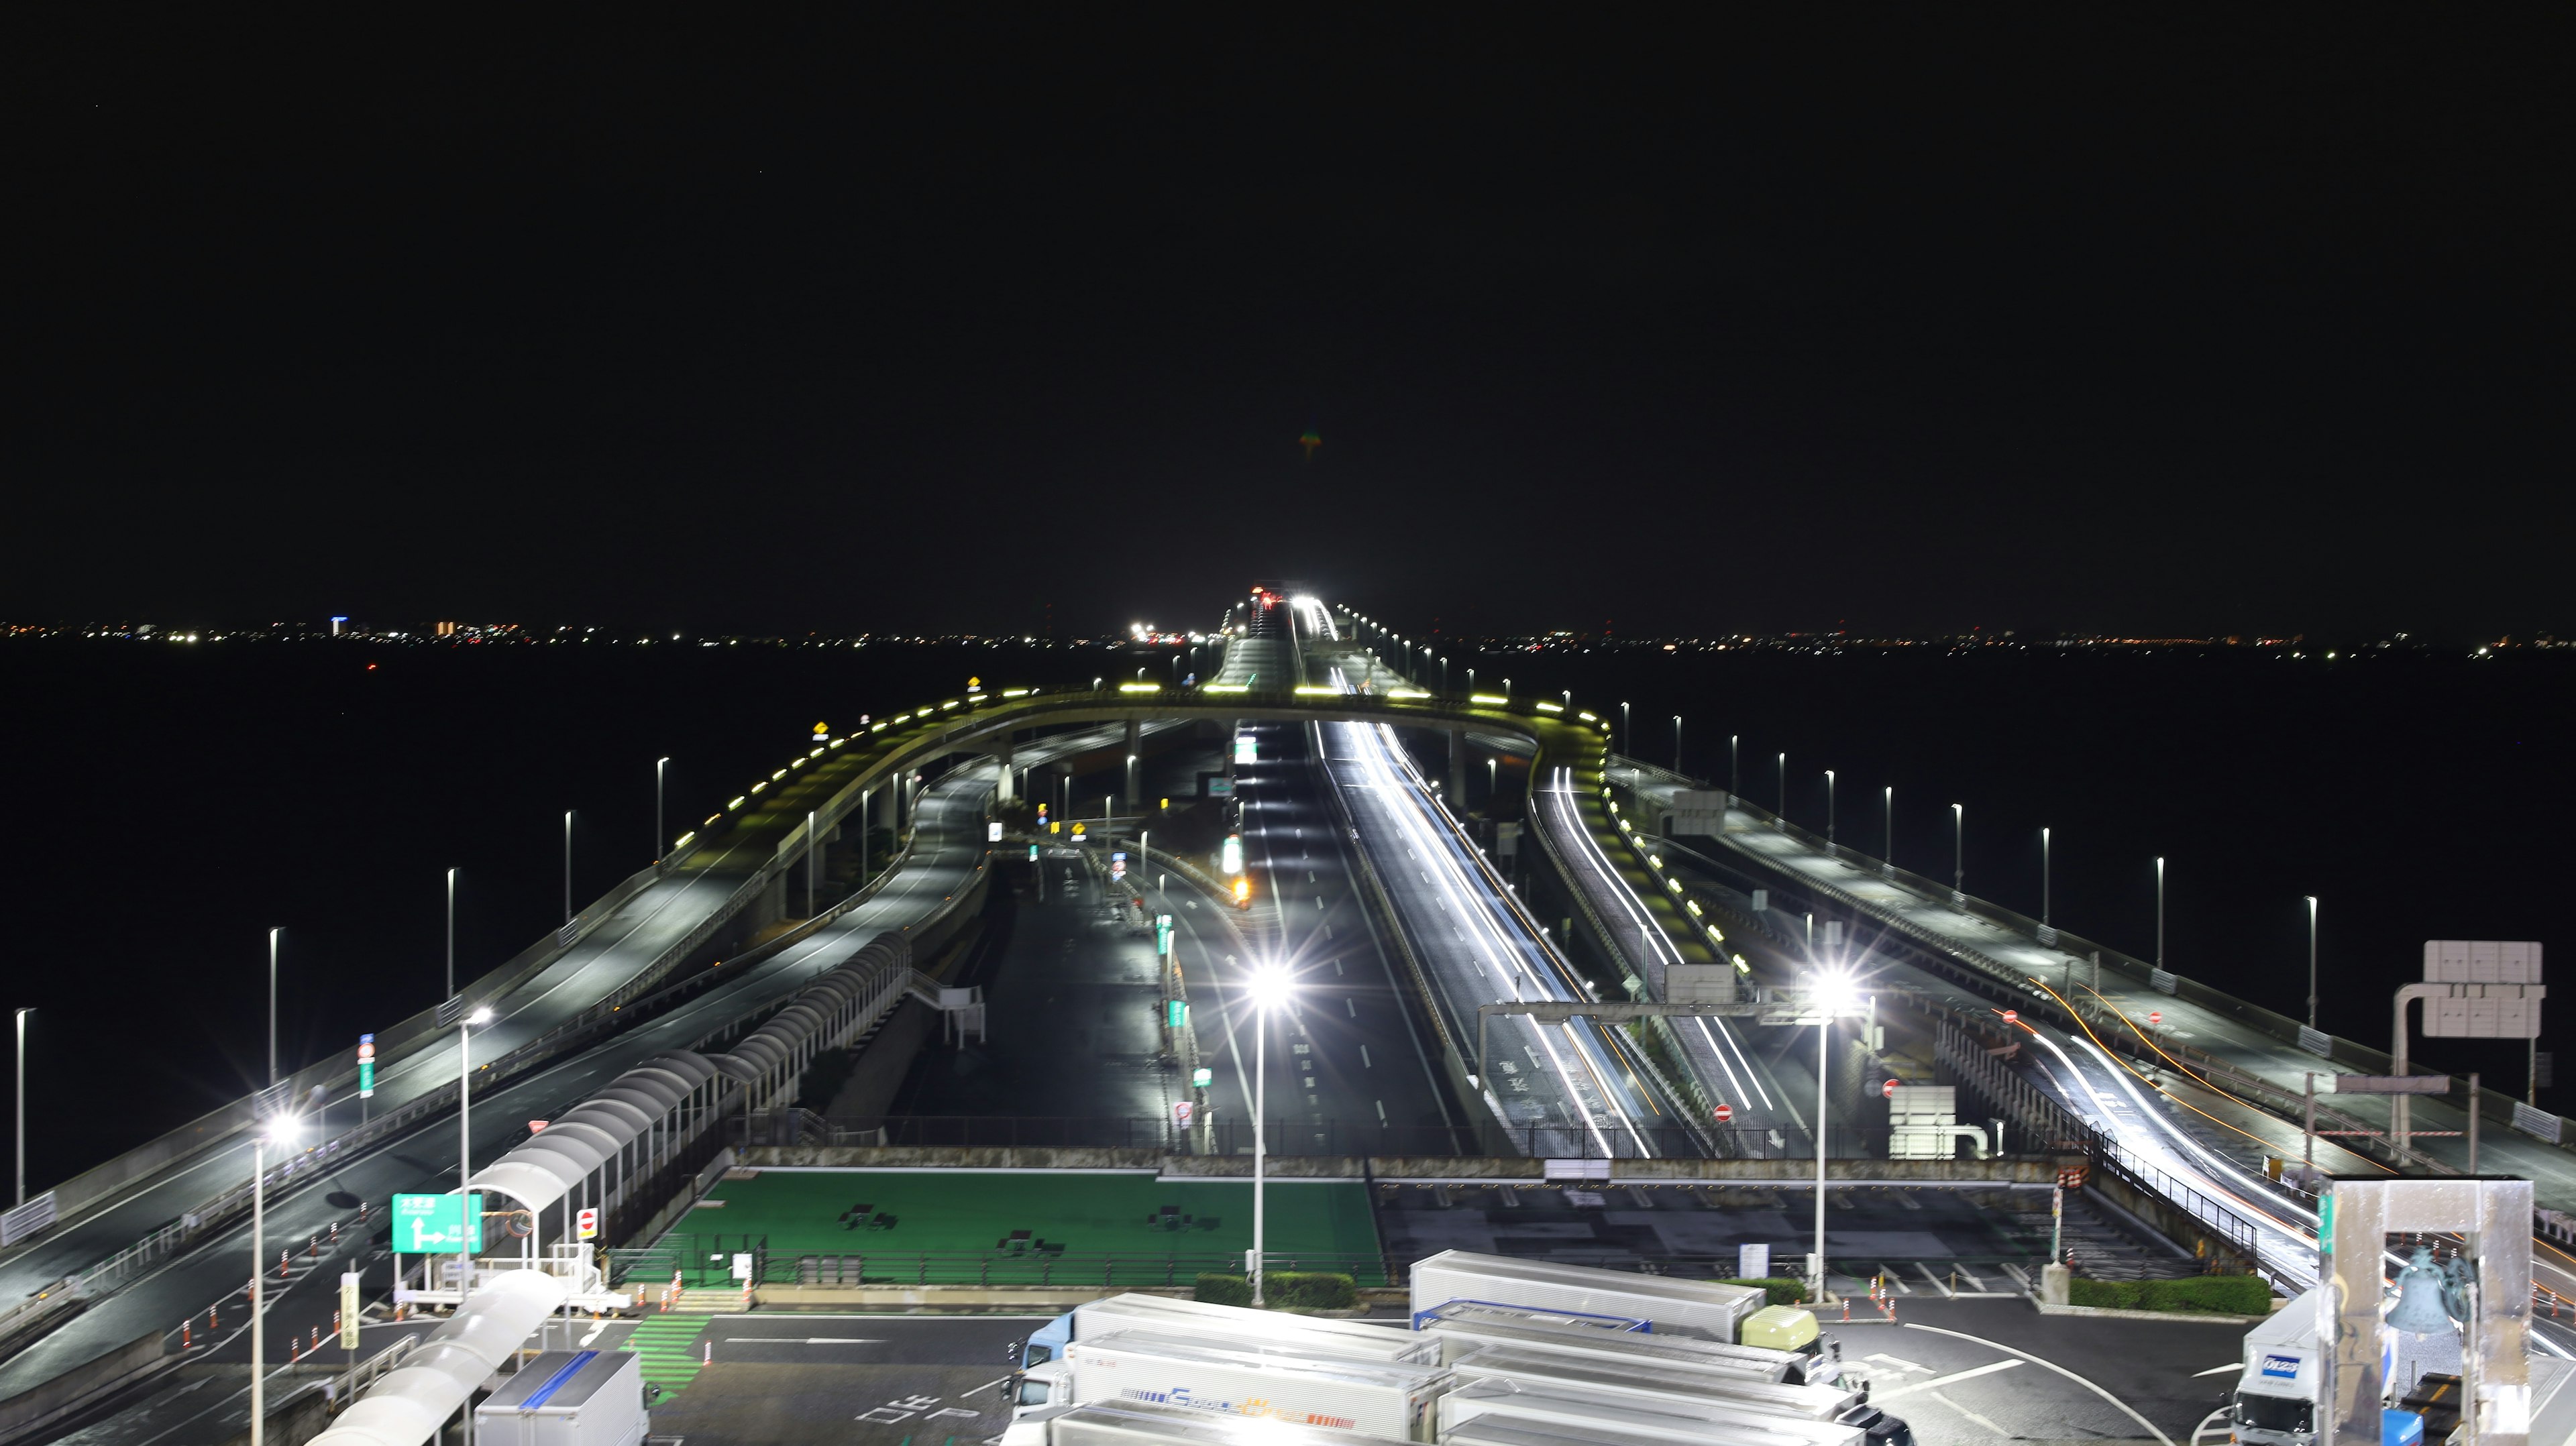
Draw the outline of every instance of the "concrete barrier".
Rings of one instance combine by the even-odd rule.
[[[178,1362],[165,1352],[165,1332],[157,1329],[0,1403],[0,1444],[35,1436],[56,1423]]]
[[[992,1147],[755,1146],[743,1153],[742,1164],[762,1168],[1136,1171],[1171,1179],[1250,1179],[1251,1157],[1178,1155],[1145,1149]],[[1828,1182],[1842,1185],[1973,1186],[2040,1186],[2054,1183],[2054,1164],[2048,1159],[1983,1160],[1828,1159]],[[1703,1184],[1798,1188],[1814,1184],[1812,1160],[1623,1159],[1612,1162],[1612,1184]],[[1367,1157],[1365,1174],[1381,1182],[1540,1184],[1545,1180],[1545,1160],[1519,1157]],[[1363,1159],[1356,1156],[1272,1156],[1265,1173],[1277,1179],[1363,1179]]]

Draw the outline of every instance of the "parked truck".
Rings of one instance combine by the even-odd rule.
[[[1766,1308],[1766,1294],[1761,1288],[1607,1270],[1452,1250],[1428,1257],[1412,1267],[1410,1301],[1415,1315],[1453,1301],[1471,1301],[1525,1309],[1638,1319],[1650,1323],[1651,1332],[1733,1343],[1740,1340],[1746,1320]]]
[[[1623,1395],[1641,1409],[1666,1411],[1665,1403],[1696,1407],[1715,1405],[1742,1413],[1854,1426],[1865,1432],[1875,1446],[1911,1446],[1911,1432],[1903,1421],[1868,1405],[1865,1390],[1823,1385],[1794,1385],[1753,1379],[1739,1373],[1665,1360],[1616,1362],[1590,1359],[1566,1351],[1486,1344],[1449,1364],[1459,1383],[1498,1377],[1548,1390],[1564,1387]]]
[[[1692,1446],[1866,1446],[1867,1434],[1856,1425],[1750,1413],[1730,1402],[1708,1402],[1694,1406],[1665,1401],[1642,1402],[1630,1396],[1569,1386],[1526,1384],[1497,1376],[1463,1383],[1440,1397],[1440,1441],[1451,1443],[1468,1423],[1499,1423],[1526,1430],[1564,1434],[1600,1426],[1664,1442],[1688,1443]]]
[[[1325,1319],[1131,1293],[1087,1302],[1045,1324],[1014,1350],[1013,1365],[1023,1369],[1063,1357],[1069,1343],[1087,1335],[1142,1328],[1282,1341],[1295,1340],[1337,1341],[1374,1352],[1384,1350],[1386,1359],[1437,1361],[1437,1350],[1393,1327],[1346,1320]]]
[[[1065,1407],[1050,1414],[1043,1439],[1028,1437],[1030,1446],[1394,1446],[1393,1438],[1372,1436],[1349,1430],[1220,1416],[1200,1410],[1136,1402]],[[1018,1446],[1008,1435],[1005,1446]]]
[[[1437,1366],[1354,1353],[1332,1354],[1314,1341],[1264,1343],[1202,1334],[1194,1338],[1147,1330],[1126,1330],[1073,1340],[1063,1357],[1024,1372],[1013,1415],[1018,1419],[1053,1406],[1132,1402],[1182,1407],[1214,1414],[1341,1429],[1406,1440],[1429,1441],[1437,1425],[1433,1406],[1454,1378]]]
[[[1417,1329],[1442,1341],[1441,1360],[1447,1364],[1483,1344],[1504,1344],[1559,1351],[1602,1360],[1660,1359],[1736,1372],[1754,1380],[1805,1384],[1811,1357],[1800,1352],[1734,1344],[1683,1336],[1643,1334],[1639,1328],[1623,1331],[1606,1329],[1604,1323],[1618,1318],[1521,1311],[1478,1303],[1454,1302],[1422,1313],[1417,1319]]]
[[[2230,1414],[2236,1440],[2244,1446],[2307,1446],[2313,1439],[2321,1370],[2317,1333],[2317,1292],[2311,1291],[2293,1299],[2247,1332],[2243,1344],[2243,1364]]]
[[[1488,1415],[1467,1421],[1442,1436],[1443,1446],[1695,1446],[1699,1442],[1736,1439],[1688,1433],[1693,1424],[1615,1414],[1586,1420],[1572,1419],[1543,1421]]]

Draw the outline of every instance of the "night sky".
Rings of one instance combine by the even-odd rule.
[[[0,618],[230,622],[348,614],[755,631],[1001,630],[1213,623],[1216,605],[1252,577],[1298,578],[1410,627],[1706,632],[1831,627],[2480,634],[2576,629],[2569,568],[2571,154],[2565,14],[2521,9],[1801,10],[1793,24],[1595,25],[1469,8],[1408,14],[875,6],[842,26],[723,18],[693,32],[412,12],[413,20],[66,7],[5,22],[8,528],[0,531]]]

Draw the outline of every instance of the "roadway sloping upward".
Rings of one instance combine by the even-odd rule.
[[[1425,973],[1444,1027],[1464,1055],[1473,1053],[1479,1006],[1494,1001],[1587,999],[1580,982],[1511,897],[1508,887],[1449,814],[1386,725],[1319,723],[1325,765],[1358,844],[1387,892],[1397,924]],[[1521,1016],[1501,1016],[1486,1028],[1490,1060],[1470,1060],[1484,1104],[1507,1127],[1517,1147],[1538,1156],[1641,1156],[1669,1153],[1678,1145],[1675,1109],[1661,1099],[1623,1037],[1587,1018],[1545,1025]],[[1310,634],[1305,661],[1320,683],[1346,691],[1381,691],[1402,680],[1361,648],[1341,642],[1327,608],[1306,604],[1296,622]]]
[[[528,1119],[549,1117],[658,1051],[693,1044],[762,1011],[851,956],[882,931],[906,929],[939,909],[984,867],[986,804],[999,774],[988,760],[952,769],[916,801],[911,850],[868,898],[814,932],[643,1024],[473,1098],[473,1158],[479,1165],[526,1137]],[[249,1231],[246,1223],[203,1240],[0,1364],[0,1400],[240,1292],[247,1273]],[[456,1135],[442,1111],[403,1137],[269,1193],[267,1238],[272,1252],[355,1220],[322,1197],[332,1189],[381,1203],[393,1193],[453,1189],[458,1168]],[[124,1210],[184,1208],[200,1195],[194,1172],[180,1172],[122,1204]],[[1115,740],[1114,729],[1096,729],[1021,746],[1020,759],[1039,762]],[[452,1042],[444,1052],[446,1079],[438,1077],[439,1054],[428,1050],[404,1063],[403,1079],[414,1092],[452,1081],[458,1057]],[[473,1032],[472,1057],[479,1069],[513,1038],[507,1016]],[[269,1296],[272,1320],[294,1335],[302,1278]],[[249,1178],[247,1146],[212,1152],[198,1170]],[[780,807],[802,819],[802,805],[789,793]],[[282,1334],[270,1359],[283,1361],[291,1344]]]

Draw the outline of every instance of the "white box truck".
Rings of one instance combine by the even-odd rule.
[[[1755,1380],[1805,1384],[1810,1357],[1802,1353],[1685,1337],[1608,1331],[1589,1323],[1600,1318],[1585,1317],[1571,1323],[1564,1317],[1457,1302],[1422,1314],[1417,1329],[1442,1341],[1441,1360],[1447,1364],[1483,1344],[1502,1344],[1571,1352],[1597,1360],[1661,1359],[1737,1372]]]
[[[1760,1444],[1771,1438],[1740,1435],[1722,1425],[1691,1420],[1642,1420],[1634,1415],[1600,1415],[1589,1420],[1522,1420],[1503,1415],[1485,1415],[1439,1437],[1444,1446],[1671,1446],[1681,1442],[1691,1446],[1734,1446],[1741,1441]]]
[[[1449,1365],[1459,1384],[1497,1377],[1544,1389],[1566,1387],[1625,1396],[1639,1409],[1665,1411],[1658,1401],[1689,1406],[1724,1405],[1740,1412],[1857,1426],[1880,1446],[1911,1446],[1911,1432],[1903,1421],[1867,1405],[1865,1392],[1823,1385],[1795,1385],[1754,1380],[1738,1373],[1662,1360],[1618,1363],[1589,1359],[1567,1352],[1488,1344],[1460,1357]]]
[[[2310,1291],[2288,1301],[2282,1308],[2252,1327],[2244,1336],[2242,1369],[2230,1415],[2236,1440],[2246,1446],[2304,1446],[2312,1440],[2321,1368],[2317,1340],[2317,1292]]]
[[[1397,1343],[1391,1359],[1435,1361],[1436,1351],[1420,1351],[1420,1344],[1398,1328],[1355,1321],[1317,1318],[1132,1293],[1087,1302],[1045,1324],[1014,1350],[1013,1366],[1024,1368],[1062,1357],[1069,1342],[1087,1335],[1138,1328],[1279,1340],[1304,1339],[1353,1342],[1373,1350],[1389,1342]]]
[[[1858,1426],[1746,1412],[1728,1402],[1691,1408],[1664,1402],[1644,1404],[1609,1392],[1526,1385],[1500,1377],[1465,1382],[1442,1396],[1439,1407],[1440,1440],[1450,1443],[1469,1422],[1494,1422],[1522,1429],[1563,1434],[1598,1425],[1661,1441],[1693,1443],[1697,1446],[1866,1446],[1866,1433]]]
[[[1738,1340],[1741,1322],[1766,1306],[1766,1293],[1759,1288],[1655,1276],[1451,1250],[1428,1257],[1411,1267],[1410,1304],[1415,1314],[1455,1301],[1646,1320],[1654,1333],[1692,1336],[1731,1343]]]
[[[1184,1407],[1222,1415],[1334,1428],[1415,1441],[1432,1440],[1436,1400],[1454,1380],[1440,1367],[1367,1358],[1324,1356],[1311,1346],[1219,1344],[1144,1331],[1123,1331],[1074,1341],[1063,1360],[1038,1369],[1061,1375],[1065,1399],[1076,1405],[1133,1401]]]
[[[1191,1409],[1131,1402],[1068,1407],[1050,1418],[1043,1446],[1392,1446],[1393,1439],[1348,1430],[1226,1417]]]
[[[639,1355],[620,1350],[545,1351],[533,1358],[474,1410],[476,1439],[498,1446],[637,1446],[648,1432]]]

